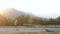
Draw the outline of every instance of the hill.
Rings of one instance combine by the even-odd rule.
[[[6,8],[8,9],[4,9],[4,10],[0,12],[3,12],[3,15],[9,18],[14,18],[23,14],[35,17],[37,17],[37,16],[31,13],[29,13],[17,10],[13,8]]]

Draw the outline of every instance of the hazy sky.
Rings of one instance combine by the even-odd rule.
[[[29,12],[34,14],[38,16],[49,18],[50,17],[56,17],[60,16],[60,0],[0,0],[0,10],[4,9],[5,8],[15,8],[19,10]]]

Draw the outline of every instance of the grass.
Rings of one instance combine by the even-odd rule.
[[[18,27],[27,28],[31,27],[35,27],[39,28],[42,27],[47,28],[45,27],[50,28],[60,28],[60,25],[28,25],[26,26],[16,26]],[[10,28],[11,27],[16,27],[14,26],[0,26],[1,27],[6,28],[6,27]]]
[[[45,31],[33,32],[14,32],[16,31],[12,32],[4,32],[0,31],[0,34],[60,34],[60,31],[55,31],[49,32]]]
[[[0,34],[60,34],[60,30],[56,30],[58,31],[44,31],[32,32],[19,32],[21,31],[17,32],[19,31],[8,32],[4,32],[0,31]],[[6,27],[10,28],[12,26],[0,26],[1,27],[6,28]],[[26,26],[17,26],[19,27],[23,27],[24,28]],[[50,27],[54,27],[54,25],[50,25]],[[55,25],[59,27],[60,25]],[[13,25],[12,27],[14,27]],[[48,27],[47,25],[46,27]],[[44,27],[45,27],[45,26],[44,25]]]

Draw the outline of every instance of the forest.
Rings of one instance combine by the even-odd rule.
[[[17,24],[16,26],[23,26],[27,25],[25,26],[32,25],[60,25],[60,17],[54,18],[43,18],[30,16],[28,15],[23,14],[19,16],[17,16],[17,17],[12,19],[4,16],[2,15],[0,15],[0,26],[15,26],[16,19],[17,21],[16,25]]]

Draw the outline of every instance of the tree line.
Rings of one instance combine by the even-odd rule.
[[[60,17],[54,18],[48,18],[50,19],[45,18],[41,18],[28,15],[22,14],[22,15],[15,17],[17,18],[11,19],[4,16],[0,15],[0,26],[15,26],[15,22],[17,19],[17,26],[21,26],[28,25],[26,26],[31,25],[60,25]]]
[[[24,15],[21,15],[15,18],[15,20],[18,20],[18,25],[25,25],[23,24],[30,25],[28,24],[33,25],[60,25],[60,17],[55,18],[51,18],[47,19],[48,18],[43,18],[35,17],[23,14]]]

